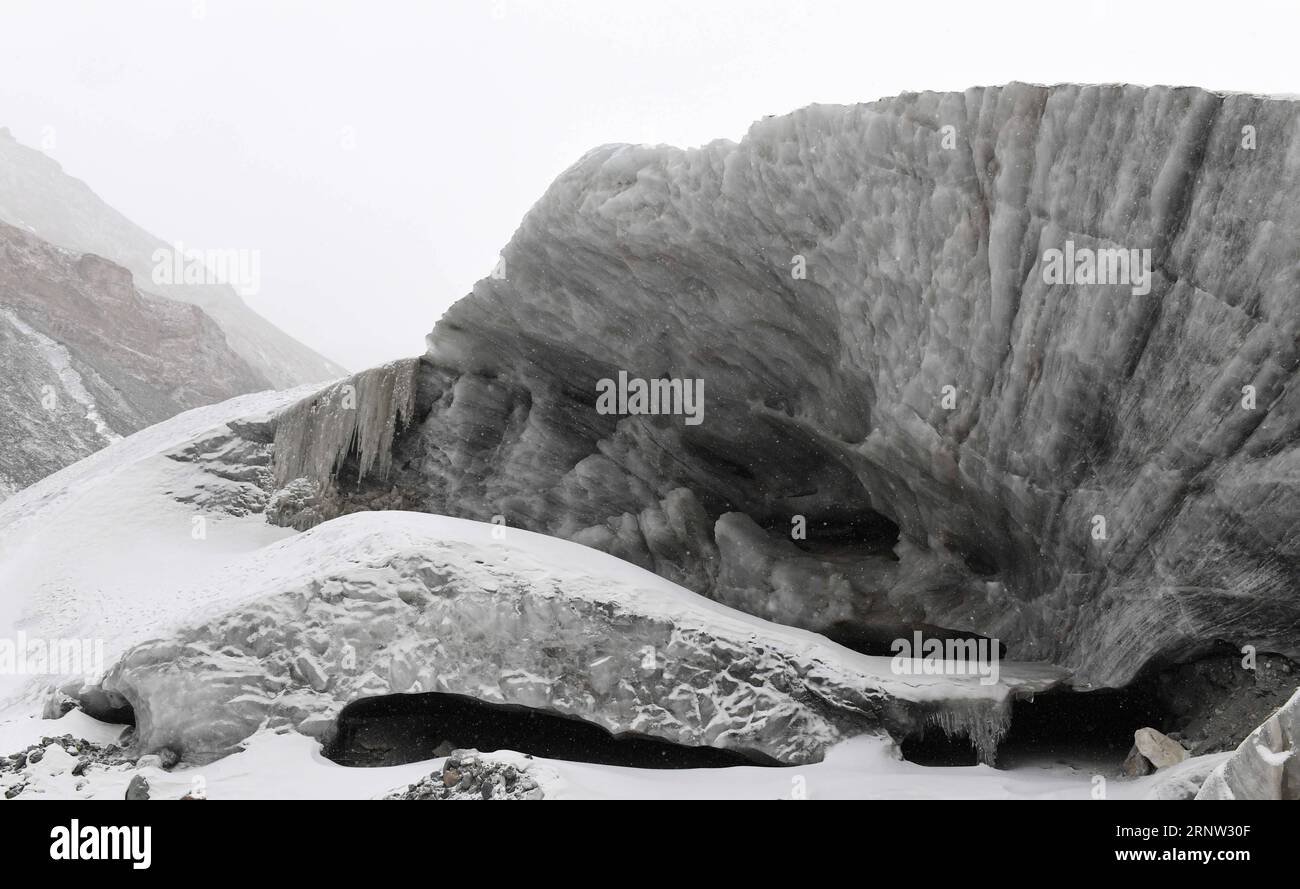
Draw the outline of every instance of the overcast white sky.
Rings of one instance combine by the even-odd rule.
[[[263,287],[248,302],[289,333],[352,369],[423,351],[423,337],[443,310],[488,272],[522,216],[559,172],[592,146],[612,141],[697,145],[719,137],[739,139],[752,120],[814,102],[862,102],[906,90],[962,88],[1011,80],[1170,83],[1265,93],[1300,93],[1300,4],[1289,2],[936,2],[914,3],[658,0],[637,3],[492,0],[293,2],[286,0],[85,0],[0,0],[0,124],[33,147],[54,127],[56,159],[122,212],[159,236],[191,247],[260,249]]]

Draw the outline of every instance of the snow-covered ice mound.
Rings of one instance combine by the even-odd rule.
[[[580,717],[617,733],[632,732],[690,745],[726,747],[792,763],[819,759],[829,745],[852,735],[914,725],[937,701],[966,716],[954,725],[977,741],[991,743],[1013,690],[1033,693],[1060,678],[1043,668],[1005,666],[996,684],[971,676],[895,676],[890,658],[864,656],[812,634],[737,612],[602,552],[521,530],[421,513],[376,512],[348,515],[261,550],[254,558],[226,569],[244,604],[225,600],[225,613],[129,651],[106,676],[103,689],[121,694],[134,706],[141,741],[146,748],[171,747],[192,760],[227,753],[263,725],[289,722],[310,733],[324,733],[343,705],[366,696],[439,691]]]
[[[272,447],[276,414],[308,392],[253,395],[184,414],[132,436],[22,492],[0,506],[0,578],[7,593],[0,608],[0,636],[102,641],[106,665],[116,664],[103,687],[122,693],[136,710],[142,749],[169,746],[200,760],[227,752],[264,724],[289,724],[323,735],[343,705],[365,696],[418,691],[446,691],[579,717],[617,732],[640,733],[686,744],[728,747],[788,762],[819,759],[828,745],[859,733],[913,728],[942,710],[946,729],[968,734],[987,753],[1005,728],[1010,697],[1048,687],[1060,677],[1041,666],[1003,664],[998,682],[984,685],[978,676],[895,676],[889,658],[864,656],[818,636],[736,611],[605,553],[524,530],[419,513],[375,512],[345,516],[301,535],[268,524],[263,513],[274,485]],[[0,693],[31,708],[53,684],[67,686],[69,677],[6,675]]]

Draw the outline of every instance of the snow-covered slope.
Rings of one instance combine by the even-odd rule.
[[[837,799],[841,800],[944,799],[1094,799],[1101,788],[1109,799],[1182,799],[1184,785],[1222,761],[1229,753],[1196,757],[1158,773],[1132,780],[1113,778],[1100,785],[1094,771],[1061,766],[1003,771],[986,766],[935,768],[902,761],[893,745],[879,738],[859,737],[838,744],[822,762],[788,767],[658,770],[529,758],[506,750],[484,757],[526,768],[550,799]],[[81,780],[68,775],[70,760],[54,747],[46,756],[52,763],[27,769],[21,779],[30,783],[17,799],[121,799],[133,775],[146,776],[154,799],[177,799],[201,786],[208,799],[374,799],[441,769],[444,758],[380,768],[348,768],[324,759],[315,740],[290,731],[263,731],[251,738],[243,751],[201,767],[183,766],[170,772],[154,767],[90,768]],[[64,732],[104,744],[113,740],[118,732],[74,712],[58,720],[28,720],[0,727],[0,749],[12,750]],[[18,779],[14,776],[0,776],[0,790]]]
[[[0,635],[103,641],[106,663],[150,638],[174,641],[136,649],[109,678],[151,717],[144,736],[211,755],[250,733],[264,717],[331,716],[355,696],[413,690],[452,690],[490,700],[551,708],[621,730],[641,731],[691,743],[749,746],[775,758],[812,759],[839,737],[884,728],[894,704],[972,703],[970,719],[1001,719],[1010,694],[1049,688],[1060,675],[1040,666],[1002,664],[998,681],[985,685],[979,676],[895,676],[889,658],[867,657],[809,633],[733,610],[603,552],[523,530],[420,513],[373,512],[342,517],[301,535],[265,523],[256,473],[269,471],[266,452],[212,467],[231,447],[232,428],[269,440],[275,415],[311,390],[243,397],[181,415],[126,439],[30,488],[0,506]],[[184,689],[158,680],[175,657],[216,661],[238,654],[240,675],[252,683],[277,671],[257,646],[238,652],[248,632],[197,653],[187,647],[215,630],[252,622],[260,633],[285,632],[284,650],[324,662],[332,675],[343,643],[353,644],[358,669],[334,682],[300,682],[288,702],[272,700],[240,734],[208,737],[201,708],[221,715],[228,703],[221,680],[211,671]],[[691,676],[724,675],[740,663],[758,691],[737,696],[709,685],[685,710],[677,702],[699,685]],[[661,651],[656,676],[626,693],[616,671],[648,645]],[[0,693],[34,703],[49,676],[4,678]],[[494,622],[489,645],[465,628],[474,616]],[[568,697],[556,689],[568,674],[588,675]],[[510,624],[511,613],[545,614],[532,624]],[[567,652],[558,658],[543,654],[549,643]],[[327,642],[318,648],[308,630],[321,632]],[[386,611],[419,603],[396,617]],[[178,705],[185,716],[163,716]],[[372,630],[354,633],[357,620]],[[308,612],[295,613],[305,595]],[[402,665],[393,652],[406,646]]]
[[[307,394],[310,389],[278,393],[257,393],[187,412],[121,440],[27,488],[0,504],[0,638],[13,639],[19,630],[36,639],[103,639],[107,656],[186,620],[207,595],[221,594],[202,583],[210,572],[292,532],[268,525],[260,514],[238,517],[223,513],[208,516],[174,498],[177,492],[208,483],[192,465],[167,458],[164,454],[231,420],[279,408]],[[42,676],[0,675],[0,701],[42,684]]]

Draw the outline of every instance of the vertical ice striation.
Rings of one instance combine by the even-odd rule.
[[[957,93],[914,93],[859,106],[817,105],[755,124],[741,142],[717,141],[696,149],[619,145],[592,150],[555,180],[503,251],[504,273],[481,281],[437,322],[419,376],[419,402],[430,409],[402,436],[387,491],[324,491],[314,515],[285,517],[297,527],[379,504],[484,519],[500,514],[512,525],[596,546],[752,614],[821,632],[847,630],[884,639],[918,625],[1000,639],[1009,658],[1067,665],[1081,686],[1123,687],[1150,665],[1196,659],[1216,640],[1300,659],[1300,221],[1300,102],[1186,88],[1012,84]],[[677,415],[610,415],[596,410],[597,386],[618,377],[702,381],[708,404],[698,426]]]
[[[350,455],[357,454],[357,480],[373,475],[386,477],[391,467],[394,435],[411,421],[415,406],[414,375],[420,359],[403,359],[364,371],[330,386],[290,407],[278,416],[275,437],[275,464],[277,485],[283,485],[294,479],[305,477],[323,486],[335,478]]]

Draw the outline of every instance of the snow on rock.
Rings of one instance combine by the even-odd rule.
[[[1296,694],[1244,740],[1232,755],[1211,772],[1198,793],[1195,799],[1271,799],[1300,800],[1300,689]]]
[[[536,763],[510,754],[486,756],[472,750],[454,750],[446,759],[441,770],[434,772],[404,789],[387,795],[385,799],[420,800],[540,800],[545,798],[545,792],[533,775],[537,768]]]
[[[0,506],[0,638],[14,642],[20,629],[29,639],[101,642],[108,662],[125,648],[191,619],[196,609],[240,592],[242,584],[227,573],[220,584],[205,583],[211,571],[239,561],[265,544],[292,535],[289,530],[268,525],[258,506],[259,482],[269,485],[270,414],[304,397],[308,388],[279,393],[260,393],[185,412],[114,443],[13,495]],[[30,701],[59,676],[0,674],[0,711],[17,697]]]
[[[616,733],[633,732],[684,744],[725,747],[785,762],[817,761],[830,744],[858,733],[914,729],[940,702],[962,705],[946,729],[987,742],[985,723],[1002,726],[1012,693],[1029,694],[1055,684],[1061,674],[1033,665],[1003,664],[999,683],[983,685],[978,676],[894,676],[889,658],[860,655],[806,631],[776,625],[712,602],[642,569],[589,548],[515,529],[419,513],[373,512],[345,516],[271,546],[237,568],[243,604],[126,652],[103,679],[102,688],[122,695],[134,706],[142,748],[168,747],[199,761],[227,753],[264,724],[321,727],[320,714],[334,715],[349,701],[373,695],[435,691],[471,696],[486,702],[540,708],[593,722]]]

